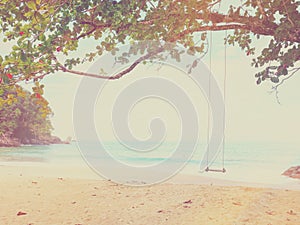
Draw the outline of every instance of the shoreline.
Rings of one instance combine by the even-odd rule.
[[[2,154],[0,148],[0,165],[10,166],[10,170],[17,176],[21,173],[25,175],[38,176],[59,177],[58,176],[69,178],[90,179],[100,179],[98,174],[88,166],[79,149],[73,143],[70,145],[39,146],[26,146],[21,148],[13,149],[11,154],[10,149]],[[247,162],[243,164],[228,164],[226,167],[227,171],[225,174],[209,172],[210,173],[198,173],[199,167],[196,163],[187,163],[184,168],[179,171],[175,176],[165,182],[172,183],[203,184],[209,185],[212,183],[217,185],[236,186],[242,186],[290,189],[300,189],[300,179],[293,179],[281,175],[290,166],[294,166],[292,162],[279,164],[276,157],[272,163],[270,161],[265,164],[260,163],[255,157],[258,162],[250,164]],[[120,173],[119,179],[124,180]],[[147,182],[145,179],[138,182]],[[157,172],[162,172],[157,170],[153,175]],[[104,159],[103,163],[107,163]],[[142,180],[144,176],[140,176]],[[112,170],[113,168],[108,168]]]
[[[18,139],[13,137],[11,138],[6,138],[0,137],[0,151],[1,149],[2,148],[14,148],[28,146],[44,146],[60,144],[70,144],[70,141],[66,140],[64,141],[60,138],[56,136],[50,135],[51,136],[44,137],[41,139],[31,139],[24,142]]]
[[[34,178],[38,177],[51,178],[56,178],[60,177],[68,179],[91,180],[104,180],[104,178],[94,171],[85,161],[78,150],[73,150],[72,146],[68,147],[68,151],[61,159],[59,148],[53,148],[58,150],[47,149],[41,150],[36,146],[34,151],[39,152],[43,152],[46,154],[23,154],[22,150],[15,155],[5,154],[0,155],[0,180],[6,180],[9,176],[14,177],[21,177],[21,176]],[[278,171],[278,177],[273,174],[271,178],[268,173],[259,173],[255,172],[249,175],[245,169],[241,171],[237,170],[232,171],[228,170],[226,174],[214,173],[197,173],[198,166],[187,166],[175,175],[167,179],[162,183],[175,184],[186,184],[224,186],[235,187],[239,186],[250,187],[280,189],[300,190],[300,179],[294,179],[283,176]],[[127,183],[133,185],[141,186],[140,184],[148,181],[123,180],[123,183]],[[255,177],[256,173],[260,176]]]
[[[41,161],[42,162],[25,162],[21,163],[17,161],[15,165],[8,162],[0,161],[0,179],[5,180],[11,177],[17,178],[20,177],[25,177],[33,179],[38,178],[42,178],[46,179],[51,178],[57,178],[92,181],[108,181],[106,179],[97,173],[86,164],[62,165],[53,164]],[[216,177],[213,176],[214,174],[201,173],[197,174],[187,174],[178,172],[179,173],[157,184],[193,185],[221,186],[226,187],[243,187],[262,188],[288,190],[300,190],[300,180],[281,176],[285,182],[275,184],[271,183],[253,182],[248,182]],[[137,186],[151,186],[152,184],[139,185],[144,181],[137,182],[139,181],[124,181],[123,184],[128,186],[132,185]]]

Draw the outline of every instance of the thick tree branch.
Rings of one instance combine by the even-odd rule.
[[[191,34],[196,32],[209,31],[219,31],[235,29],[243,29],[247,26],[243,24],[225,24],[227,25],[210,26],[201,26],[194,29],[185,30],[177,37],[180,38],[184,36],[184,35]]]
[[[237,29],[241,29],[250,31],[256,34],[267,36],[274,36],[275,32],[279,25],[265,20],[261,20],[250,16],[234,16],[234,18],[230,16],[217,13],[211,13],[210,20],[213,25],[199,25],[199,27],[192,29],[188,29],[182,32],[186,33],[185,34],[194,32],[198,32],[211,30],[215,31]],[[109,24],[97,24],[91,21],[82,21],[81,24],[87,24],[91,26],[91,30],[86,33],[82,34],[75,39],[77,40],[90,35],[97,30],[102,30],[105,28],[109,28],[113,25]],[[138,22],[138,23],[150,28],[152,25],[153,27],[155,19],[148,20],[143,20]],[[132,25],[129,23],[123,25],[118,28],[117,32],[130,28]],[[296,42],[300,43],[300,37],[296,36],[290,37],[288,41]],[[202,20],[206,17],[200,13],[196,16],[198,20]],[[168,21],[168,18],[160,18],[162,25],[163,21]],[[169,16],[177,16],[173,14]]]
[[[193,28],[194,32],[200,31],[213,30],[240,29],[247,30],[255,34],[266,36],[274,36],[279,25],[267,19],[267,16],[261,4],[261,0],[256,0],[258,5],[258,9],[261,14],[263,18],[247,15],[228,14],[228,15],[215,12],[210,13],[208,18],[206,13],[203,12],[203,9],[194,9],[195,11],[196,19],[205,23],[203,25],[199,24],[199,27]],[[153,26],[159,26],[166,23],[163,22],[168,21],[170,17],[178,18],[183,17],[189,18],[189,15],[182,15],[174,13],[167,13],[164,18],[161,14],[145,20],[138,21],[138,24],[141,24],[145,26],[145,29],[149,28]],[[88,32],[82,34],[76,38],[77,40],[84,37],[90,35],[97,30],[102,30],[106,28],[114,29],[111,24],[98,24],[92,20],[94,18],[90,18],[80,22],[82,25],[86,24],[92,27]],[[300,43],[300,37],[297,33],[297,28],[295,31],[291,31],[291,33],[284,38],[286,39],[281,41],[288,41]],[[121,31],[129,29],[133,25],[129,23],[125,23],[119,26],[116,31],[117,33]],[[162,21],[158,24],[157,21]],[[227,27],[222,25],[226,24]],[[189,30],[188,26],[186,30]],[[214,2],[218,3],[219,1]],[[212,25],[208,25],[211,23]]]
[[[129,67],[122,71],[112,76],[106,76],[90,73],[83,72],[74,70],[71,70],[62,65],[57,59],[56,57],[53,57],[54,60],[59,67],[61,71],[70,73],[82,76],[105,79],[110,80],[116,80],[131,72],[134,68],[142,62],[149,59],[155,55],[163,51],[164,49],[161,47],[156,50],[157,51],[147,53],[147,54],[139,58],[130,65]]]
[[[276,29],[277,29],[278,25],[272,22],[267,21],[259,19],[255,17],[249,16],[234,15],[234,16],[229,15],[225,15],[218,13],[211,13],[210,15],[210,19],[212,23],[217,25],[220,24],[224,24],[224,23],[229,25],[234,24],[238,24],[243,25],[242,27],[237,29],[242,29],[250,31],[256,34],[265,35],[274,35]],[[197,19],[201,20],[204,19],[203,14],[199,14],[197,18]]]

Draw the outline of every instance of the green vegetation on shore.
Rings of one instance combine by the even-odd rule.
[[[1,85],[0,88],[0,146],[16,146],[22,144],[49,144],[53,142],[58,142],[57,138],[51,137],[52,126],[49,118],[52,114],[52,111],[47,101],[43,96],[43,85],[36,83],[32,93],[24,89],[18,85],[9,86]]]

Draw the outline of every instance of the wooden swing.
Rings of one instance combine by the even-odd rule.
[[[224,132],[222,142],[222,168],[220,169],[213,169],[209,167],[209,156],[210,146],[209,142],[210,138],[210,130],[211,126],[210,121],[210,114],[208,111],[208,118],[207,137],[207,144],[208,142],[207,151],[206,167],[205,171],[208,172],[220,172],[224,173],[226,172],[225,165],[225,119],[225,106],[224,108],[223,117],[224,127]],[[209,67],[210,71],[209,80],[209,85],[208,100],[209,98],[208,105],[211,99],[211,81],[212,71],[211,73],[212,65],[212,44],[213,40],[212,36],[212,32],[210,29],[210,42],[209,49],[210,47],[209,54]],[[224,76],[223,89],[223,93],[224,103],[225,101],[227,73],[227,41],[225,41],[224,61]],[[225,36],[227,39],[227,30],[225,30]]]

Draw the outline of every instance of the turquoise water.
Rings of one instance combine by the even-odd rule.
[[[300,165],[300,152],[299,148],[296,144],[254,143],[231,143],[226,145],[225,150],[225,167],[227,171],[225,174],[221,173],[201,173],[199,170],[200,161],[205,150],[205,144],[199,144],[192,157],[180,172],[181,174],[196,175],[235,181],[277,185],[281,184],[300,185],[300,183],[296,180],[281,176],[281,173],[290,167],[296,165]],[[86,171],[87,165],[76,143],[68,145],[34,146],[25,146],[17,148],[0,148],[0,165],[13,166],[48,166],[48,168],[58,168],[68,173],[68,171]],[[176,143],[167,143],[154,150],[147,152],[130,151],[125,147],[119,144],[110,142],[104,144],[107,151],[113,157],[123,163],[137,167],[154,165],[163,161],[170,157],[176,147]],[[98,154],[97,149],[90,148],[89,157],[99,158],[102,164],[109,163],[106,158]],[[222,159],[220,155],[210,168],[222,169]],[[180,158],[176,158],[168,163],[183,163]],[[84,177],[86,173],[82,172],[80,176]]]

